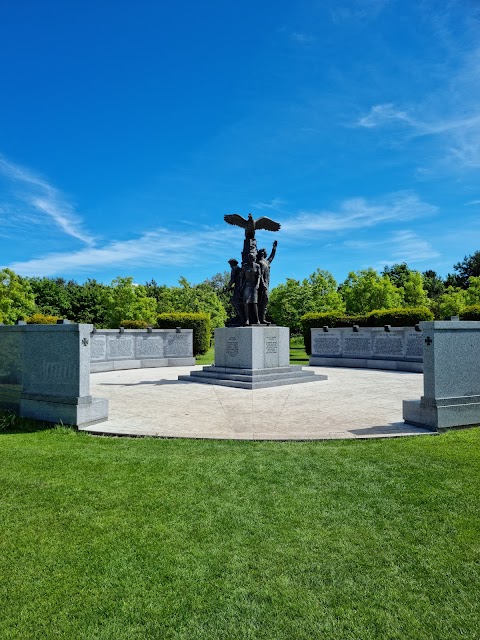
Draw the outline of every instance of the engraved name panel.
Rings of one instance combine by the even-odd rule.
[[[362,334],[343,335],[343,355],[350,357],[370,357],[372,354],[372,343],[371,336]]]
[[[152,358],[163,358],[163,347],[164,343],[162,337],[152,336],[136,336],[136,357],[141,359]]]
[[[339,335],[329,335],[323,332],[320,334],[313,334],[312,355],[331,356],[338,356],[342,354],[341,340]]]
[[[232,336],[227,339],[226,346],[226,353],[228,357],[233,358],[237,357],[239,352],[239,346],[238,339],[234,336]]]
[[[373,355],[379,357],[394,358],[396,357],[403,358],[404,354],[404,341],[402,335],[397,335],[385,333],[386,334],[375,335],[373,342]]]
[[[117,336],[108,336],[107,343],[107,359],[134,359],[134,340],[133,336],[123,335]]]
[[[107,349],[106,344],[106,336],[98,335],[100,336],[92,335],[91,340],[91,360],[106,360],[106,353]]]
[[[276,335],[266,335],[265,338],[265,353],[268,354],[277,354],[278,352],[278,336]]]
[[[423,352],[424,336],[422,332],[413,331],[406,333],[406,340],[405,357],[412,358],[423,358]]]
[[[171,357],[189,357],[191,354],[191,335],[184,334],[178,333],[180,334],[174,333],[176,334],[167,334],[165,346],[165,355]]]

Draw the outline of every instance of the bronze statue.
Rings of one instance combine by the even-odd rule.
[[[233,258],[228,261],[231,268],[231,272],[229,285],[226,287],[226,291],[233,291],[231,299],[231,303],[235,311],[236,316],[228,322],[228,326],[240,326],[244,324],[245,320],[242,285],[242,269],[239,265],[236,259]]]
[[[275,256],[277,245],[277,241],[274,241],[271,254],[267,259],[267,254],[266,249],[263,248],[258,251],[257,262],[259,264],[261,271],[261,276],[258,295],[258,310],[259,320],[261,324],[271,324],[266,321],[266,313],[268,304],[269,296],[270,272],[270,266]]]
[[[274,221],[267,217],[263,216],[255,220],[253,218],[252,214],[249,212],[247,220],[238,214],[228,214],[224,216],[224,220],[229,224],[241,227],[245,229],[245,234],[244,247],[242,253],[242,263],[246,263],[248,260],[248,253],[254,253],[256,258],[257,248],[255,236],[255,231],[258,229],[268,230],[273,232],[277,231],[282,227],[279,223]]]
[[[244,326],[252,325],[256,325],[260,324],[258,314],[258,292],[261,276],[261,268],[255,261],[255,255],[249,252],[247,262],[242,265],[242,280],[243,299],[245,314]]]

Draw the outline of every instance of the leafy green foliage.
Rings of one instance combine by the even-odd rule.
[[[431,321],[435,318],[432,312],[428,307],[414,307],[410,308],[402,308],[382,310],[374,310],[367,315],[367,326],[384,326],[384,325],[412,327],[422,321]]]
[[[142,320],[152,324],[155,320],[157,305],[155,300],[147,295],[145,287],[141,285],[134,285],[132,277],[119,277],[113,280],[108,292],[106,299],[106,322],[108,327],[113,328],[119,327],[121,322],[127,320]]]
[[[204,283],[196,285],[192,285],[183,277],[179,279],[179,287],[167,287],[160,297],[158,304],[158,311],[161,313],[201,313],[210,315],[211,327],[223,327],[227,318],[227,314],[216,292],[212,290],[211,286]]]
[[[380,276],[374,268],[369,268],[355,272],[350,272],[347,278],[340,288],[341,293],[345,302],[347,314],[364,314],[376,309],[381,309],[396,308],[402,306],[404,295],[403,289],[398,289],[391,281],[387,275]]]
[[[327,271],[318,269],[302,282],[288,278],[285,284],[280,284],[271,291],[268,313],[276,324],[290,327],[292,333],[299,333],[302,328],[301,317],[309,312],[335,312],[340,313],[345,310],[345,305],[341,296],[337,290],[337,283],[331,274]]]
[[[458,287],[449,286],[445,289],[445,293],[438,298],[437,314],[440,319],[447,318],[453,315],[453,316],[460,315],[467,303],[466,300],[466,291]]]
[[[27,324],[56,324],[60,318],[58,316],[46,315],[40,313],[36,313],[26,319]]]
[[[428,295],[429,299],[434,301],[438,299],[445,291],[445,285],[441,277],[433,270],[427,270],[422,273],[423,279],[423,284],[424,288]]]
[[[158,315],[156,326],[161,329],[184,328],[193,329],[193,351],[194,355],[198,355],[205,354],[210,347],[211,335],[211,323],[210,316],[205,313],[173,313],[163,313]]]
[[[460,262],[454,265],[454,269],[457,273],[453,276],[449,275],[450,279],[454,279],[453,285],[466,289],[469,285],[469,281],[471,277],[480,277],[480,251],[477,251],[470,256],[465,256],[462,262]]]
[[[469,305],[463,308],[461,315],[461,320],[476,321],[480,321],[480,304],[473,305]]]
[[[125,319],[120,322],[120,326],[124,327],[126,329],[145,329],[150,326],[148,322],[144,320],[129,320]]]
[[[31,316],[35,309],[34,296],[28,280],[16,274],[11,269],[5,268],[0,271],[0,322],[7,324],[13,324],[16,320]]]

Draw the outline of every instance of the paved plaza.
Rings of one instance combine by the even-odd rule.
[[[324,381],[254,390],[232,388],[178,381],[178,376],[189,372],[193,367],[170,367],[172,368],[136,369],[91,374],[92,395],[109,398],[109,421],[82,428],[91,434],[253,440],[301,440],[390,437],[433,434],[432,432],[404,423],[402,419],[402,400],[419,398],[423,392],[423,374],[414,373],[323,367],[311,367],[316,373],[328,375],[328,380]]]

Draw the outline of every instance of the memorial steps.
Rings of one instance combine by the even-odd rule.
[[[188,375],[181,375],[177,378],[182,381],[241,388],[251,390],[284,385],[288,385],[326,380],[329,376],[319,375],[310,370],[305,370],[300,366],[295,365],[263,369],[252,369],[225,367],[210,365],[199,371],[193,371]]]

